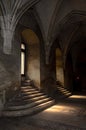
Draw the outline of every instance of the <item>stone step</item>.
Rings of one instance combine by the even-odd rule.
[[[24,89],[22,90],[21,88],[21,92],[31,92],[38,91],[39,93],[39,90],[32,88],[28,89]]]
[[[27,86],[21,86],[21,89],[20,90],[14,98],[7,103],[6,102],[5,107],[3,112],[3,116],[10,116],[8,117],[12,116],[17,117],[15,116],[19,116],[28,115],[26,114],[30,115],[36,113],[34,112],[39,112],[39,111],[44,109],[54,104],[55,101],[53,100],[45,94],[41,92],[35,88],[32,87],[34,86],[29,85]]]
[[[22,89],[21,87],[21,91],[26,91],[24,92],[29,91],[33,91],[37,89],[31,87],[29,88],[24,88]]]
[[[41,93],[37,93],[33,94],[32,93],[24,95],[24,97],[31,97],[32,98],[45,95],[46,94]]]
[[[64,95],[57,95],[56,100],[57,101],[62,99],[63,101],[63,99],[68,97],[72,95],[71,94],[68,94]]]
[[[61,87],[57,87],[58,89],[63,90],[68,90],[65,88]]]
[[[60,99],[58,100],[66,98],[72,95],[71,92],[67,91],[68,90],[62,91],[63,90],[59,90],[58,89],[57,94],[55,97],[57,103],[58,99]]]
[[[4,109],[7,110],[15,110],[24,109],[36,106],[43,103],[47,102],[51,100],[50,98],[44,98],[46,99],[36,101],[34,102],[28,103],[27,101],[27,104],[21,105],[23,104],[19,105],[16,105],[12,106],[14,105],[10,106],[12,105],[8,106],[6,106],[8,107]]]
[[[21,97],[13,99],[16,101],[23,101],[21,100],[26,101],[30,101],[28,100],[35,101],[39,100],[49,97],[46,95],[39,96],[37,97],[32,97],[34,98],[30,97],[30,95],[26,96],[24,96],[20,98]]]
[[[27,108],[28,109],[16,110],[12,111],[8,110],[4,110],[2,113],[2,116],[9,117],[15,117],[19,116],[32,115],[37,113],[53,105],[54,105],[55,101],[54,100],[50,100],[52,101],[49,101],[45,103],[43,103],[37,106],[33,107],[29,109]]]
[[[28,79],[23,82],[31,82],[33,80]]]
[[[66,93],[65,96],[70,96],[71,95],[70,91],[69,93]]]
[[[15,106],[24,105],[28,103],[29,103],[29,104],[33,102],[33,101],[29,99],[27,100],[23,100],[22,98],[19,100],[17,99],[7,102],[5,105],[6,108],[10,106]]]
[[[59,91],[63,94],[71,93],[69,91]]]
[[[33,97],[30,95],[25,95],[21,96],[23,95],[19,96],[17,95],[16,97],[11,100],[9,100],[11,101],[7,103],[6,106],[9,105],[9,106],[12,105],[10,106],[15,105],[19,105],[17,104],[22,105],[20,104],[25,105],[25,103],[31,103],[36,101],[41,100],[48,98],[48,96],[42,93],[43,94],[38,93],[36,94],[41,94],[36,96],[35,94]]]
[[[36,91],[38,92],[26,92],[20,93],[15,97],[20,97],[21,98],[23,96],[28,96],[28,95],[33,97],[37,96],[46,95],[44,93],[40,92]]]
[[[30,85],[26,86],[22,86],[21,89],[28,89],[33,87]]]
[[[22,85],[27,86],[27,85],[31,85],[31,82],[23,82]]]
[[[61,99],[71,96],[71,93],[67,93],[65,94],[60,95],[57,97]]]
[[[32,85],[32,81],[30,80],[26,80],[21,84],[25,86]]]
[[[21,95],[26,94],[33,94],[34,92],[34,94],[39,92],[41,92],[37,90],[31,91],[21,91],[20,89],[20,94],[23,94]]]
[[[29,92],[23,93],[26,95],[34,95],[39,94],[46,95],[44,93],[39,91],[38,93],[38,91],[36,92],[32,93],[34,92]]]
[[[59,91],[64,92],[69,92],[69,91],[65,89],[63,90],[64,89],[59,89]]]
[[[66,88],[58,87],[58,90],[65,93],[65,92],[69,92]]]
[[[42,93],[38,93],[36,94],[35,94],[31,95],[33,94],[27,95],[22,95],[24,96],[20,95],[22,96],[16,96],[14,100],[13,98],[13,101],[19,101],[23,100],[27,101],[32,99],[33,100],[38,100],[42,98],[42,99],[48,97],[48,96]]]

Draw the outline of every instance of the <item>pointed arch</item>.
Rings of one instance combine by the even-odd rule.
[[[54,24],[55,25],[58,12],[62,4],[63,0],[59,0],[58,2],[57,0],[56,6],[53,13],[49,27],[48,33],[48,37],[49,41],[53,41],[51,39],[52,35],[52,32],[54,28]]]
[[[3,17],[6,13],[6,10],[4,6],[3,0],[0,0],[0,5]]]
[[[16,11],[16,16],[15,19],[13,19],[14,21],[13,27],[15,31],[15,29],[20,19],[27,10],[30,9],[32,6],[35,5],[36,3],[39,2],[39,0],[31,0],[31,1],[26,2],[21,8],[20,10],[19,9]],[[19,11],[18,10],[19,10]],[[17,13],[18,12],[18,13]]]

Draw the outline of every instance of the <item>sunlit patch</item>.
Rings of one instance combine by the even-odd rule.
[[[76,112],[77,111],[76,107],[72,107],[67,105],[56,105],[46,110],[46,112],[53,113],[67,114],[72,114]]]
[[[24,74],[24,71],[25,67],[24,69],[25,60],[25,56],[24,52],[21,52],[21,74]]]
[[[68,98],[75,99],[86,99],[86,96],[80,95],[73,95]]]
[[[21,44],[21,49],[25,49],[25,45],[23,44]]]

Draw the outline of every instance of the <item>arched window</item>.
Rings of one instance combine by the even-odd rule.
[[[21,43],[21,75],[25,75],[25,44],[23,43]]]

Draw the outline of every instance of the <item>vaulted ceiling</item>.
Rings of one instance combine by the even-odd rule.
[[[68,51],[70,41],[77,32],[83,30],[82,31],[85,37],[86,36],[86,32],[84,28],[86,28],[86,0],[0,0],[0,11],[3,13],[0,13],[1,17],[0,18],[0,22],[2,30],[12,30],[12,32],[14,32],[16,27],[17,27],[18,23],[29,29],[31,29],[36,32],[38,33],[37,30],[39,27],[43,38],[44,42],[47,53],[47,56],[49,56],[49,52],[52,45],[57,38],[62,49],[63,51],[64,49],[64,54],[65,56],[67,49]],[[81,25],[82,27],[80,27]],[[79,29],[81,28],[81,30]],[[70,40],[69,38],[70,36]]]

